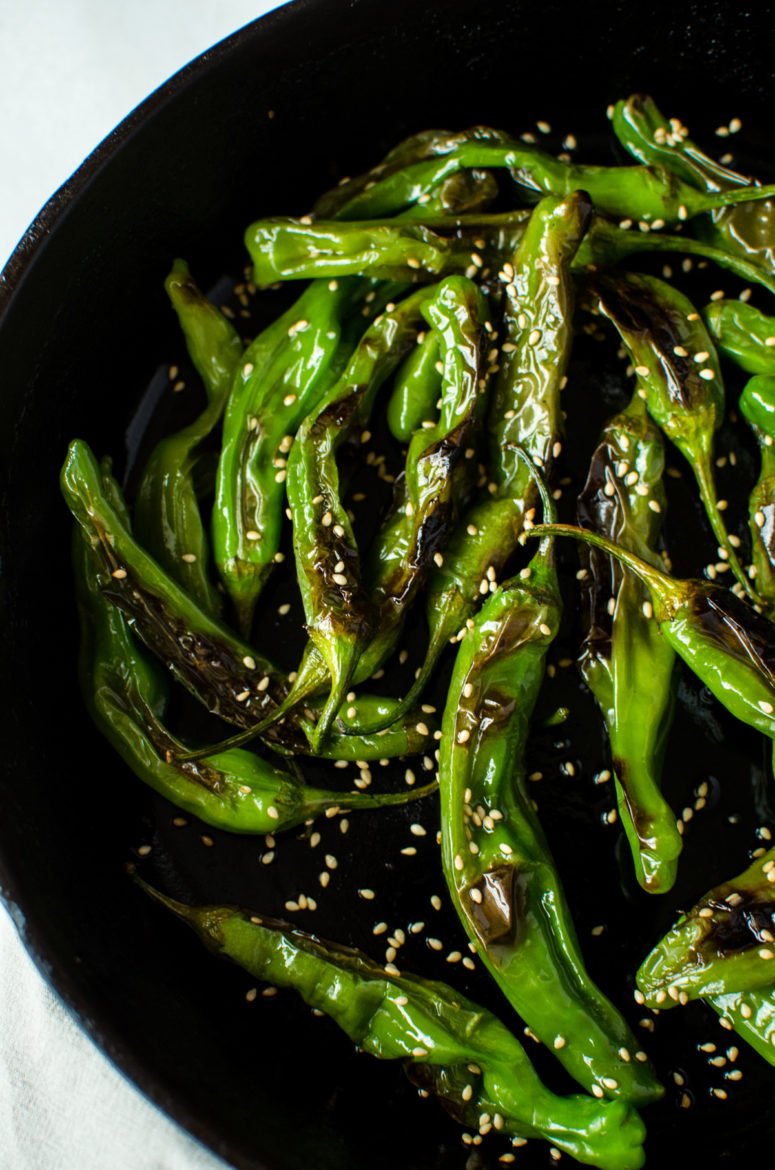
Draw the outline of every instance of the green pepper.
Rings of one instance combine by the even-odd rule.
[[[414,431],[426,421],[432,422],[442,386],[441,373],[437,367],[440,360],[439,339],[435,330],[431,329],[424,334],[418,334],[417,344],[404,360],[396,373],[387,411],[387,421],[391,432],[398,441],[408,443]]]
[[[733,992],[707,997],[707,1002],[734,1030],[770,1064],[775,1065],[775,990],[771,987],[744,992]]]
[[[650,416],[689,462],[696,478],[702,501],[715,537],[740,585],[757,600],[731,543],[717,501],[712,472],[714,434],[723,419],[724,389],[713,343],[692,303],[672,286],[657,278],[640,274],[617,275],[613,277],[596,277],[591,284],[591,299],[597,310],[614,323],[641,383]]]
[[[481,959],[520,1016],[580,1083],[597,1095],[620,1095],[638,1105],[657,1099],[662,1090],[625,1021],[587,975],[560,879],[526,788],[524,756],[530,720],[544,675],[545,657],[560,623],[561,604],[551,539],[544,539],[525,571],[498,588],[485,603],[458,649],[444,711],[439,763],[443,867],[449,890],[460,918]],[[543,502],[547,516],[553,515],[548,495]]]
[[[612,752],[618,808],[640,884],[651,893],[666,892],[673,884],[682,843],[673,812],[659,790],[662,761],[673,709],[675,651],[642,609],[649,596],[641,582],[596,550],[590,550],[586,577],[590,622],[580,662],[582,676],[602,708]],[[657,548],[665,502],[663,482],[664,457],[662,435],[648,417],[644,402],[637,389],[628,407],[607,424],[591,460],[587,481],[578,503],[579,523],[618,542],[658,567],[665,568]]]
[[[288,457],[299,425],[336,380],[349,357],[356,340],[353,318],[371,287],[366,282],[313,282],[296,302],[249,346],[234,380],[226,408],[213,515],[213,541],[218,568],[235,606],[243,634],[249,636],[256,600],[278,556]]]
[[[576,266],[594,271],[598,268],[613,266],[633,255],[665,252],[696,256],[710,261],[745,281],[758,284],[775,294],[775,274],[754,264],[743,254],[683,235],[652,231],[644,232],[634,225],[624,229],[600,216],[596,216],[576,258]]]
[[[411,1071],[427,1067],[432,1075],[448,1073],[460,1084],[460,1094],[448,1104],[475,1119],[478,1129],[485,1105],[491,1116],[500,1115],[503,1134],[544,1138],[582,1162],[606,1170],[639,1170],[644,1161],[642,1143],[646,1131],[637,1113],[623,1101],[596,1101],[582,1096],[557,1097],[542,1084],[518,1041],[496,1017],[445,984],[382,968],[354,949],[326,943],[275,919],[246,913],[226,906],[189,907],[166,896],[134,878],[146,892],[189,925],[210,951],[239,965],[256,978],[298,992],[309,1006],[328,1015],[359,1048],[382,1060],[401,1060]]]
[[[760,473],[749,500],[749,526],[752,550],[752,571],[757,590],[771,615],[775,607],[775,376],[757,375],[748,381],[739,399],[740,410],[754,431],[760,450]]]
[[[182,327],[192,361],[203,382],[208,398],[207,407],[194,421],[180,431],[161,440],[150,455],[140,480],[135,508],[135,524],[142,541],[154,557],[203,608],[216,614],[221,610],[221,599],[208,574],[209,552],[208,541],[200,514],[193,472],[201,456],[201,446],[220,418],[234,373],[243,352],[242,342],[228,319],[204,297],[191,277],[185,261],[177,260],[165,282],[165,288]]]
[[[328,791],[310,787],[255,754],[237,749],[214,756],[205,764],[178,761],[183,746],[163,724],[168,688],[164,670],[133,640],[125,616],[107,600],[100,583],[100,559],[80,528],[75,529],[74,557],[82,636],[80,662],[81,687],[93,720],[135,774],[153,789],[179,807],[212,826],[235,833],[266,834],[289,829],[333,807],[368,809],[403,803],[430,793],[436,784],[391,794],[374,794]]]
[[[490,139],[452,135],[437,153],[365,182],[363,176],[342,185],[339,191],[337,218],[348,221],[394,214],[402,208],[420,200],[442,181],[462,168],[506,169],[517,186],[539,198],[543,194],[562,198],[579,189],[587,191],[598,211],[614,218],[630,217],[647,223],[657,220],[672,224],[717,209],[769,199],[775,192],[775,187],[746,185],[720,191],[699,191],[663,167],[640,166],[618,167],[579,165],[558,159],[534,146],[511,140],[495,131]],[[319,215],[329,214],[329,203],[315,207]]]
[[[582,540],[610,554],[637,575],[645,585],[650,597],[649,608],[664,637],[701,681],[736,718],[775,740],[775,627],[728,590],[705,581],[673,578],[626,549],[598,534],[568,525],[539,525],[528,534],[532,537],[549,534]]]
[[[116,504],[117,485],[106,487],[96,461],[88,445],[78,439],[71,444],[61,475],[62,494],[93,548],[100,566],[100,583],[105,596],[127,616],[133,630],[191,694],[217,715],[238,726],[253,725],[262,715],[275,710],[288,691],[286,678],[274,665],[218,621],[203,611],[134,540]],[[411,717],[380,735],[336,737],[319,753],[332,758],[371,759],[423,752],[433,740],[429,721]],[[268,729],[264,737],[274,749],[308,753],[308,720],[290,718]],[[394,720],[395,701],[371,699],[363,695],[358,703],[368,720]],[[344,714],[343,723],[354,733],[353,719]],[[183,753],[190,759],[205,753]]]
[[[637,984],[649,1007],[667,1008],[701,997],[771,988],[775,981],[775,849],[771,849],[752,863],[743,873],[711,890],[662,938],[644,961],[637,974]]]
[[[629,152],[641,162],[665,167],[682,183],[687,183],[701,192],[724,194],[750,190],[751,180],[721,165],[702,152],[688,137],[688,132],[678,119],[666,120],[650,97],[635,95],[616,104],[612,118],[614,132]],[[751,203],[717,208],[697,223],[698,230],[712,243],[741,255],[766,272],[775,273],[775,207],[763,190],[761,195]]]
[[[752,374],[775,375],[775,318],[766,315],[751,305],[737,300],[722,300],[711,302],[703,311],[704,320],[719,350],[744,370]]]
[[[428,581],[426,611],[429,639],[424,662],[415,681],[402,702],[402,710],[412,705],[421,693],[445,647],[463,633],[480,598],[494,588],[499,574],[515,550],[523,528],[532,523],[537,494],[530,472],[518,455],[519,448],[527,449],[535,465],[548,474],[561,449],[562,421],[560,397],[570,356],[574,297],[571,264],[590,220],[591,209],[585,194],[577,192],[563,200],[547,198],[536,205],[512,263],[506,263],[499,275],[505,287],[503,340],[498,351],[499,369],[488,413],[491,491],[467,510],[451,539],[441,564],[434,568]]]
[[[479,395],[479,335],[484,309],[477,288],[464,278],[449,277],[429,293],[416,293],[387,313],[367,332],[350,366],[315,418],[308,419],[300,432],[287,492],[294,517],[294,544],[308,628],[315,650],[306,655],[287,706],[320,687],[323,663],[331,677],[331,688],[313,737],[315,746],[321,743],[368,646],[369,658],[363,669],[373,672],[393,646],[406,610],[443,543],[454,517],[455,467],[463,454]],[[410,443],[406,464],[403,542],[388,549],[374,596],[368,599],[362,584],[358,554],[348,516],[339,500],[335,452],[348,435],[366,423],[377,390],[415,336],[418,312],[438,331],[444,365],[440,418],[434,428],[417,430]]]

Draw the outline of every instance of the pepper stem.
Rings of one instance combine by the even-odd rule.
[[[668,613],[673,606],[681,601],[686,589],[685,583],[662,572],[635,554],[597,533],[576,526],[564,524],[536,525],[526,534],[531,538],[554,536],[568,536],[594,546],[606,552],[631,569],[647,587],[654,601],[659,602]]]
[[[699,490],[701,499],[713,532],[719,545],[727,554],[729,564],[735,577],[755,604],[764,605],[763,601],[754,590],[741,565],[734,549],[731,544],[725,523],[719,510],[710,462],[707,453],[703,452],[691,462]]]
[[[438,781],[434,780],[420,788],[390,793],[335,792],[316,789],[306,789],[305,806],[311,816],[316,811],[339,806],[349,809],[370,809],[401,805],[415,801],[429,795],[438,789]]]

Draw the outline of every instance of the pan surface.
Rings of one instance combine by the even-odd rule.
[[[572,131],[584,158],[610,159],[604,114],[608,102],[636,90],[650,92],[712,146],[715,126],[741,117],[746,161],[772,179],[772,5],[743,10],[731,3],[590,4],[392,0],[298,0],[233,36],[174,77],[119,127],[43,210],[0,277],[1,605],[3,767],[0,782],[0,887],[37,962],[92,1036],[149,1097],[241,1170],[393,1170],[497,1166],[503,1144],[469,1150],[435,1103],[422,1101],[400,1071],[358,1055],[327,1020],[313,1019],[292,994],[246,1002],[250,978],[207,955],[192,936],[144,900],[125,878],[124,864],[143,843],[153,846],[145,875],[187,900],[231,901],[275,913],[302,890],[315,890],[324,852],[337,856],[335,876],[316,913],[298,924],[382,956],[371,931],[375,921],[430,920],[402,957],[406,968],[445,979],[503,1011],[479,971],[452,970],[444,959],[460,938],[453,918],[429,905],[444,890],[434,841],[436,804],[352,818],[347,835],[332,818],[316,851],[302,834],[280,842],[276,864],[263,865],[264,843],[213,834],[210,848],[195,825],[174,829],[171,809],[136,783],[87,721],[75,678],[77,634],[69,560],[69,522],[56,485],[67,441],[78,434],[127,470],[143,442],[149,404],[164,398],[167,367],[181,358],[181,345],[161,285],[173,257],[185,256],[203,288],[242,272],[242,228],[259,215],[303,213],[322,189],[376,161],[397,139],[420,128],[488,123],[520,133],[548,120],[555,148]],[[651,899],[634,889],[615,831],[601,823],[611,797],[592,782],[607,760],[596,709],[569,668],[552,691],[552,706],[566,699],[575,713],[569,725],[537,732],[530,752],[548,782],[536,797],[568,886],[590,971],[639,1027],[630,976],[639,958],[697,894],[742,867],[768,812],[759,802],[768,766],[763,743],[724,715],[691,680],[683,678],[666,771],[666,788],[679,811],[707,781],[709,802],[688,830],[680,882],[667,899]],[[645,1040],[669,1086],[665,1102],[648,1113],[650,1157],[693,1154],[711,1168],[753,1159],[773,1137],[772,1072],[742,1055],[743,1081],[733,1087],[696,1049],[701,1042],[731,1043],[709,1012],[699,1005],[661,1016]],[[587,410],[584,450],[623,393],[614,373],[601,379],[598,353],[580,345],[572,392]],[[695,563],[708,542],[689,492],[678,485],[671,500],[667,537],[678,573]],[[262,628],[269,646],[294,651],[276,614],[284,586],[269,586]],[[578,634],[570,615],[555,655],[575,657]],[[400,854],[417,819],[428,829],[414,858]],[[524,1165],[548,1165],[548,1151],[538,1144],[519,1154]],[[568,1087],[540,1052],[531,1049],[546,1077],[564,1092]],[[574,492],[585,473],[582,455],[568,454]],[[741,474],[753,475],[755,455],[742,439]],[[366,909],[353,890],[374,887],[378,898]],[[576,778],[561,778],[560,763],[575,760]],[[746,502],[730,497],[732,520],[742,517]],[[721,495],[740,490],[721,472]],[[426,944],[429,936],[445,943],[439,954]],[[726,1084],[727,1101],[709,1094]],[[678,1107],[686,1088],[693,1106]]]

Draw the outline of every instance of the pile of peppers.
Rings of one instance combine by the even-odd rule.
[[[83,439],[72,441],[62,470],[61,489],[74,519],[73,558],[82,633],[80,671],[85,700],[97,726],[140,780],[206,825],[237,834],[279,834],[334,809],[378,809],[423,799],[439,803],[441,869],[462,927],[506,1004],[577,1082],[577,1093],[561,1097],[544,1085],[511,1027],[446,984],[403,972],[254,909],[186,905],[134,876],[151,899],[192,927],[208,948],[276,987],[292,988],[374,1057],[401,1061],[414,1081],[471,1130],[513,1139],[542,1138],[580,1162],[610,1170],[635,1170],[644,1164],[642,1109],[665,1091],[628,1023],[588,973],[559,871],[529,791],[526,759],[533,715],[566,604],[558,577],[559,546],[572,537],[578,552],[579,670],[605,724],[620,819],[635,879],[656,898],[670,891],[681,863],[682,834],[661,779],[681,662],[736,719],[775,739],[775,319],[743,297],[696,307],[670,278],[634,266],[643,254],[671,252],[742,278],[763,299],[775,292],[775,191],[714,161],[647,97],[635,95],[608,110],[613,132],[632,165],[586,166],[489,127],[416,133],[364,174],[343,180],[302,217],[262,219],[247,228],[251,294],[288,305],[287,282],[302,281],[299,295],[251,339],[197,287],[186,263],[177,260],[164,284],[202,390],[198,414],[152,447],[128,493]],[[719,882],[645,954],[637,976],[639,1002],[658,1011],[701,998],[766,1061],[775,1066],[775,850],[756,849],[731,879],[719,858]],[[575,437],[562,403],[574,345],[582,332],[615,338],[622,358],[620,402],[593,447],[572,523],[557,523],[564,445]],[[760,457],[744,537],[728,529],[714,482],[714,437],[728,412],[722,371],[736,367],[751,376],[733,409],[749,426]],[[665,540],[665,450],[672,445],[687,462],[718,562],[696,578],[675,578]],[[291,569],[291,547],[307,643],[291,670],[261,649],[257,626],[268,580]],[[419,757],[428,783],[381,792],[314,787],[304,778],[304,758],[360,762]],[[420,664],[402,694],[373,693],[399,649],[409,618],[426,629]],[[351,485],[365,463],[392,489],[392,501],[356,524]],[[393,465],[368,451],[372,428],[390,429]],[[445,700],[438,725],[425,691],[441,684]]]

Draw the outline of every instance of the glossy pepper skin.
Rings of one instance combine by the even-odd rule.
[[[714,345],[699,316],[689,300],[674,287],[654,277],[641,274],[618,275],[593,279],[590,302],[615,325],[638,376],[650,416],[691,465],[711,528],[739,584],[756,599],[729,538],[718,504],[713,479],[713,448],[715,432],[724,417],[724,389]]]
[[[140,480],[134,512],[135,525],[141,540],[161,566],[208,612],[220,614],[222,601],[209,576],[209,541],[201,518],[195,485],[195,468],[201,454],[201,445],[220,419],[233,377],[243,352],[243,345],[236,331],[227,318],[203,296],[193,280],[184,261],[177,260],[165,282],[165,288],[182,327],[191,359],[202,380],[207,396],[207,406],[191,424],[160,441],[150,455]]]
[[[345,442],[354,440],[367,424],[377,393],[416,339],[422,316],[422,307],[433,291],[423,289],[404,299],[374,322],[364,335],[344,373],[302,425],[289,461],[287,491],[293,520],[294,550],[308,633],[325,664],[332,684],[314,736],[321,743],[345,697],[359,657],[370,634],[374,612],[361,580],[360,557],[349,516],[341,498],[336,454]]]
[[[708,304],[703,311],[703,318],[719,350],[749,374],[775,375],[775,318],[765,314],[751,305],[737,300],[726,300],[722,299]]]
[[[415,348],[408,354],[396,373],[387,411],[387,420],[391,433],[399,442],[408,443],[414,432],[424,421],[433,422],[437,403],[442,389],[441,373],[437,367],[440,360],[439,339],[435,330],[431,329],[424,334],[419,334]]]
[[[740,411],[753,430],[760,450],[760,473],[749,500],[749,524],[752,552],[752,566],[757,592],[763,600],[770,618],[775,610],[775,375],[755,375],[746,385],[739,399]]]
[[[736,192],[751,187],[750,179],[721,165],[702,152],[688,137],[688,132],[677,119],[666,120],[651,98],[643,95],[634,95],[615,106],[612,122],[614,131],[627,150],[641,162],[664,167],[681,181],[702,192],[713,193]],[[696,222],[696,228],[707,240],[747,260],[769,274],[775,274],[775,206],[763,195],[751,202],[714,210]]]
[[[617,220],[626,217],[647,222],[657,220],[672,224],[712,210],[771,198],[775,187],[744,185],[722,191],[699,191],[663,167],[636,166],[616,167],[580,165],[564,162],[531,145],[509,139],[499,132],[480,127],[461,135],[450,135],[434,155],[411,163],[390,173],[381,172],[364,181],[363,175],[340,186],[337,203],[337,219],[352,220],[394,214],[401,208],[418,202],[442,181],[463,168],[506,169],[515,183],[536,198],[545,195],[564,197],[579,189],[587,191],[598,211]],[[319,203],[315,208],[320,217],[331,215],[328,201]]]
[[[669,1008],[696,998],[762,989],[773,989],[775,964],[775,849],[771,849],[752,863],[743,873],[708,892],[660,941],[644,961],[637,974],[637,983],[649,1007]]]
[[[125,614],[133,630],[182,685],[209,710],[237,726],[253,725],[266,712],[274,710],[287,691],[286,678],[274,665],[203,610],[161,568],[134,539],[116,505],[116,487],[106,487],[99,467],[87,444],[80,440],[72,442],[60,477],[64,498],[98,557],[104,595]],[[417,717],[393,726],[383,735],[333,737],[322,753],[332,758],[371,759],[423,752],[433,740],[430,726],[426,734],[417,731]],[[266,732],[265,738],[275,750],[309,753],[308,737],[300,720],[290,719]],[[359,704],[368,720],[389,719],[396,702],[362,697]],[[344,715],[343,720],[353,732],[353,720]]]
[[[641,232],[637,225],[631,224],[630,228],[623,228],[600,216],[596,216],[588,233],[579,250],[576,260],[576,267],[595,270],[601,267],[611,267],[633,256],[660,252],[677,253],[709,260],[747,282],[760,285],[775,294],[775,274],[754,264],[742,254],[681,234],[671,234],[660,231]]]
[[[481,400],[480,355],[484,302],[477,288],[467,278],[449,278],[419,303],[421,312],[438,337],[442,368],[439,418],[430,427],[418,429],[412,436],[394,510],[379,530],[363,575],[363,592],[368,598],[370,612],[360,611],[361,629],[352,633],[351,648],[356,657],[346,684],[364,682],[381,666],[397,644],[408,607],[423,584],[434,558],[438,558],[458,512],[456,500],[465,471],[465,457],[474,450],[466,446]],[[272,718],[278,718],[309,696],[331,688],[331,672],[323,650],[313,637],[306,647],[292,690]],[[382,732],[407,706],[403,703],[369,724],[362,716],[354,726],[363,734]],[[313,585],[323,557],[311,558],[308,576]],[[312,733],[317,746],[327,731],[318,726]],[[312,542],[318,538],[313,522],[307,534]],[[234,737],[228,743],[244,742],[246,737]],[[293,499],[295,479],[289,490]]]
[[[420,223],[375,222],[341,223],[334,221],[301,222],[293,219],[277,219],[258,221],[247,230],[246,241],[253,263],[256,283],[265,287],[279,280],[326,279],[357,275],[406,282],[434,280],[455,273],[464,274],[472,265],[471,255],[473,244],[469,235],[460,236],[455,218],[432,225],[443,229],[449,223],[447,234]],[[507,224],[511,229],[512,217],[508,217]]]
[[[560,623],[561,605],[551,539],[543,541],[525,573],[503,584],[484,604],[458,650],[444,711],[439,763],[443,870],[458,914],[481,959],[513,1007],[578,1082],[597,1095],[621,1096],[639,1106],[655,1099],[662,1090],[644,1054],[641,1058],[637,1043],[625,1021],[587,975],[557,870],[526,789],[524,755],[530,720],[544,675],[545,657]]]
[[[543,1138],[583,1163],[607,1170],[638,1170],[643,1164],[644,1126],[636,1112],[623,1101],[596,1101],[584,1096],[557,1097],[542,1084],[518,1041],[496,1017],[445,984],[406,974],[391,974],[356,950],[324,942],[278,920],[222,906],[191,907],[181,904],[135,879],[149,895],[186,922],[212,953],[232,961],[258,979],[298,992],[309,1006],[328,1015],[360,1049],[382,1060],[401,1060],[411,1073],[427,1068],[432,1076],[447,1073],[468,1088],[466,1099],[454,1093],[448,1080],[446,1106],[476,1119],[485,1109],[503,1116],[503,1134]]]
[[[769,1063],[775,1066],[775,989],[771,987],[744,992],[733,992],[707,997],[707,1002],[736,1032],[743,1039]]]
[[[211,826],[234,833],[267,834],[291,828],[331,808],[366,809],[402,803],[428,794],[436,785],[385,795],[328,791],[310,787],[255,754],[237,749],[216,755],[205,763],[183,762],[177,758],[183,747],[163,723],[169,689],[164,671],[133,638],[124,615],[108,601],[102,588],[100,561],[80,528],[74,537],[74,558],[81,631],[80,677],[83,692],[94,722],[135,774],[150,787],[177,806]]]
[[[213,515],[213,544],[219,572],[234,603],[243,635],[249,637],[256,601],[278,554],[283,516],[287,459],[299,425],[339,376],[357,339],[353,326],[355,317],[363,325],[359,310],[370,286],[356,281],[344,281],[330,289],[328,282],[313,282],[290,308],[265,330],[245,351],[244,359],[233,380],[225,412]]]
[[[586,588],[590,622],[580,661],[581,673],[603,711],[610,742],[619,813],[630,847],[637,878],[642,887],[652,893],[666,892],[673,885],[682,842],[672,810],[660,792],[661,767],[674,704],[674,650],[642,609],[649,596],[641,582],[605,555],[592,548],[587,559]],[[628,548],[659,568],[665,567],[658,550],[665,496],[662,480],[664,460],[662,435],[647,415],[645,404],[637,391],[626,409],[607,423],[591,461],[587,482],[578,502],[578,523]]]
[[[665,638],[696,675],[734,716],[771,738],[775,738],[775,626],[726,589],[705,581],[673,578],[624,548],[595,533],[567,525],[538,525],[529,536],[557,535],[582,540],[612,555],[639,577],[648,590],[655,620]]]
[[[463,632],[482,596],[490,591],[517,544],[525,523],[530,525],[537,496],[533,478],[517,450],[523,447],[545,474],[549,475],[563,434],[560,399],[573,339],[574,286],[571,274],[573,260],[590,222],[591,210],[587,197],[578,191],[564,200],[546,198],[536,206],[516,253],[498,274],[505,289],[503,338],[498,354],[499,369],[488,409],[487,423],[492,491],[467,509],[450,541],[441,565],[434,568],[428,580],[426,613],[429,635],[425,663],[401,706],[411,706],[423,690],[444,648]]]

